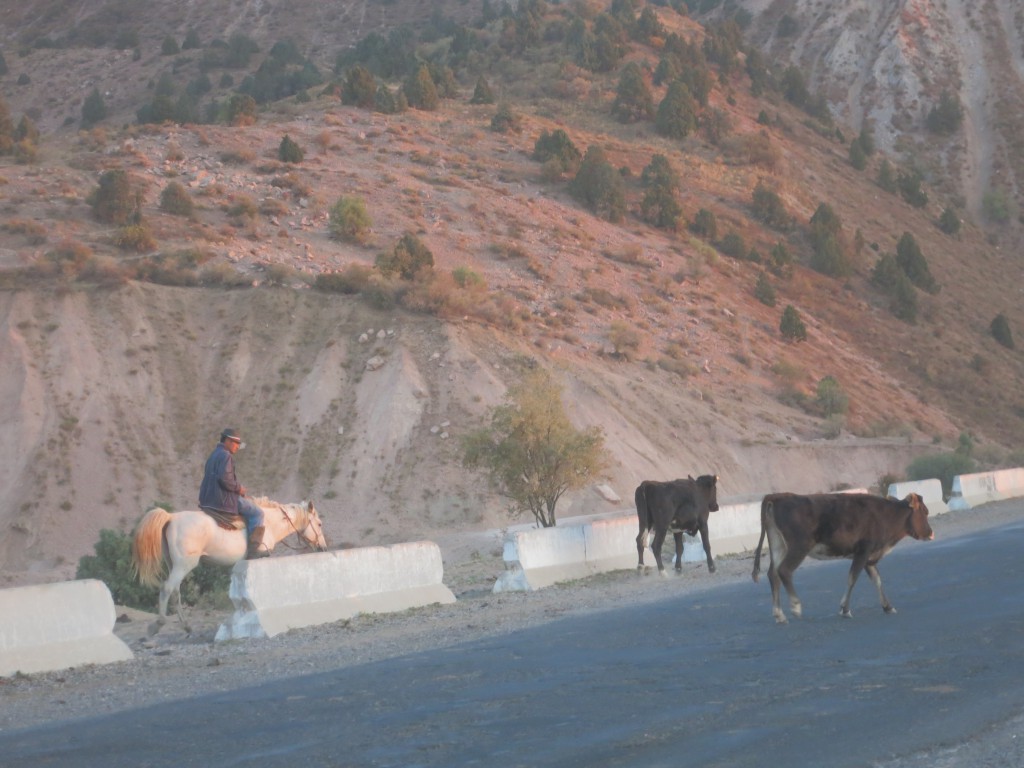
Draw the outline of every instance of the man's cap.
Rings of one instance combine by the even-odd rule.
[[[230,439],[240,442],[242,441],[237,431],[233,428],[225,428],[222,432],[220,437],[221,443],[225,440]]]

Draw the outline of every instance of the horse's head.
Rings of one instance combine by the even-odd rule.
[[[328,547],[327,541],[323,529],[323,524],[316,509],[315,509],[312,501],[306,501],[302,505],[306,513],[307,521],[306,526],[299,531],[300,537],[311,547],[318,551],[326,551]]]

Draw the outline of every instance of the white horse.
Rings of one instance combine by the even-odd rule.
[[[225,530],[207,512],[192,510],[170,513],[159,507],[147,511],[137,525],[132,542],[132,561],[134,571],[141,583],[150,586],[160,585],[158,617],[149,634],[155,634],[166,620],[169,597],[177,591],[177,615],[185,626],[181,605],[180,584],[204,556],[221,565],[231,565],[244,558],[247,550],[247,539],[243,519],[239,517],[233,530]],[[264,498],[254,498],[253,502],[263,509],[265,529],[263,543],[270,551],[279,542],[294,533],[310,547],[320,551],[328,549],[322,522],[312,503],[283,504]],[[165,579],[164,574],[168,562],[171,567]]]

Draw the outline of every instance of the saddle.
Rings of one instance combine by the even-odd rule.
[[[218,526],[226,530],[237,530],[245,528],[245,522],[243,517],[237,513],[230,513],[224,512],[210,508],[203,507],[201,510],[214,519]]]

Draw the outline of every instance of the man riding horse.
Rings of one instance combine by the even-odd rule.
[[[241,438],[234,428],[225,428],[220,435],[220,441],[206,461],[203,478],[199,492],[199,506],[204,510],[212,510],[220,513],[241,515],[245,522],[248,542],[246,560],[270,556],[267,547],[261,547],[265,530],[263,509],[246,498],[246,489],[237,481],[233,458],[241,444]]]

